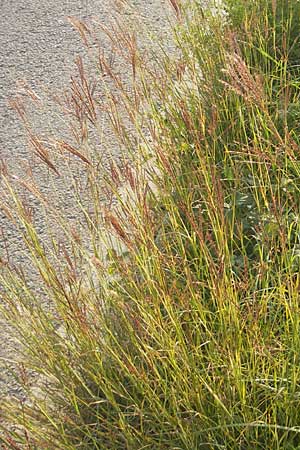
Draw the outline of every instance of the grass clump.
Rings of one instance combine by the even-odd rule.
[[[107,195],[106,205],[99,207],[100,185],[98,168],[90,158],[87,170],[92,203],[88,208],[78,200],[85,219],[83,236],[79,236],[62,222],[69,248],[61,255],[54,240],[51,248],[42,245],[28,212],[5,175],[5,183],[12,202],[34,266],[38,271],[44,296],[50,299],[54,308],[45,309],[23,275],[8,264],[2,270],[4,314],[15,327],[27,352],[21,376],[28,398],[25,402],[7,401],[2,407],[2,416],[16,427],[5,435],[4,441],[13,448],[86,449],[300,449],[299,280],[300,222],[298,105],[299,101],[298,42],[299,27],[298,1],[227,1],[215,10],[203,9],[196,0],[183,5],[171,0],[177,20],[173,31],[178,51],[149,65],[140,55],[133,37],[123,32],[121,53],[132,65],[132,80],[128,89],[103,57],[100,69],[109,75],[114,91],[107,93],[106,108],[117,136],[127,152],[127,159],[106,169],[106,182],[102,188]],[[82,107],[81,122],[93,111],[92,125],[97,129],[97,101],[87,94],[89,108]],[[40,391],[28,384],[27,370],[37,372]]]

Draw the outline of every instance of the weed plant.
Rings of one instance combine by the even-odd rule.
[[[14,426],[6,429],[3,440],[4,448],[51,449],[181,449],[284,450],[300,448],[300,338],[299,275],[300,259],[299,54],[300,13],[298,1],[224,0],[222,6],[211,11],[195,0],[184,4],[171,0],[175,15],[174,38],[177,49],[172,55],[161,55],[147,62],[130,33],[113,33],[114,44],[131,65],[132,80],[128,89],[103,56],[99,59],[99,72],[109,77],[106,108],[117,137],[125,150],[126,160],[112,163],[100,180],[98,168],[90,159],[87,165],[91,206],[87,207],[79,200],[86,222],[84,235],[80,236],[63,224],[70,251],[63,256],[41,242],[26,209],[13,188],[9,176],[4,175],[10,209],[3,203],[2,207],[19,222],[34,267],[38,270],[44,294],[54,304],[50,312],[42,306],[22,275],[7,263],[1,273],[5,317],[15,328],[26,353],[19,376],[28,399],[20,402],[9,399],[1,407],[2,418]],[[91,93],[87,82],[83,81],[76,105],[82,105],[78,121],[88,120],[96,128],[99,105]],[[28,383],[28,371],[36,372],[38,389]],[[89,38],[88,28],[78,21],[77,25],[85,39]],[[86,163],[82,148],[68,150]],[[105,206],[98,200],[104,192],[107,197]]]

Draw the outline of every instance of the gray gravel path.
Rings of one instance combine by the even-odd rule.
[[[5,159],[8,164],[16,173],[21,172],[28,162],[29,155],[26,136],[15,113],[8,105],[8,99],[16,92],[18,80],[26,79],[36,92],[43,96],[45,88],[59,90],[69,82],[70,75],[74,70],[74,60],[76,56],[83,53],[83,46],[79,36],[67,20],[67,16],[74,16],[80,19],[87,20],[94,16],[99,17],[101,24],[108,24],[112,16],[112,6],[115,0],[0,0],[0,160]],[[167,24],[163,17],[167,7],[168,0],[131,0],[141,8],[141,13],[154,29],[162,30]],[[9,245],[15,263],[22,263],[21,243],[15,229],[11,228],[0,212],[0,228],[4,229],[5,239],[0,236],[0,258],[6,245]],[[42,112],[33,114],[33,125],[43,133],[47,133],[51,128],[58,129],[61,125],[53,111],[53,104],[49,100]],[[0,316],[0,359],[13,360],[15,344],[11,330]],[[7,370],[0,370],[0,397],[9,394],[17,394],[18,388]],[[40,171],[40,186],[48,196],[51,189],[48,184],[47,172]],[[45,225],[43,217],[37,214],[36,218],[41,235],[43,235]],[[62,207],[68,208],[68,193],[63,193]]]

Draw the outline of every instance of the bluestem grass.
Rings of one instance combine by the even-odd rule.
[[[51,246],[40,241],[27,206],[12,187],[9,172],[4,174],[7,195],[1,201],[6,215],[19,224],[34,266],[39,272],[43,295],[52,301],[50,310],[44,307],[21,271],[6,263],[1,269],[5,318],[13,325],[26,352],[19,375],[27,396],[26,402],[7,400],[1,407],[2,417],[16,428],[7,428],[5,445],[23,445],[27,448],[92,449],[216,449],[293,449],[299,447],[299,213],[299,144],[297,118],[298,84],[297,71],[288,64],[288,47],[297,41],[286,38],[295,31],[293,7],[297,10],[297,2],[289,2],[289,16],[284,15],[285,2],[228,1],[223,2],[227,15],[204,10],[198,2],[182,3],[170,1],[177,20],[173,30],[178,52],[168,56],[160,54],[149,66],[141,55],[134,34],[122,33],[119,22],[108,35],[118,55],[131,65],[129,83],[115,72],[108,58],[100,52],[98,63],[101,74],[108,77],[105,105],[99,102],[82,64],[78,63],[79,81],[72,81],[72,97],[66,100],[68,109],[75,105],[74,115],[85,135],[76,146],[57,138],[57,146],[79,160],[86,170],[90,200],[88,205],[75,193],[85,222],[80,233],[58,214],[56,218],[64,232],[66,245],[53,241]],[[86,121],[97,131],[100,111],[109,115],[112,128],[124,150],[124,157],[101,168],[79,143],[87,140]],[[40,198],[50,215],[53,205],[44,202],[36,186],[22,180],[23,186]],[[92,35],[90,28],[73,21],[87,43]],[[51,170],[54,159],[38,145],[38,153]],[[34,388],[24,374],[29,369],[39,375]],[[17,105],[21,117],[26,124],[25,111]],[[279,26],[275,21],[275,15],[282,18]]]

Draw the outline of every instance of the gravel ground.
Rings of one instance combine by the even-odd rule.
[[[84,52],[80,37],[67,20],[67,16],[74,16],[80,19],[88,20],[95,16],[106,26],[114,15],[112,5],[117,3],[113,0],[0,0],[0,161],[5,160],[8,166],[14,173],[22,175],[30,162],[33,167],[36,163],[28,151],[27,138],[14,111],[8,104],[8,99],[20,88],[18,82],[24,78],[40,97],[44,99],[42,110],[31,112],[33,127],[42,134],[51,133],[52,129],[65,135],[67,131],[63,128],[63,122],[52,101],[48,99],[46,92],[61,89],[68,84],[71,74],[74,70],[74,58]],[[168,0],[131,0],[133,4],[140,8],[142,17],[149,23],[152,30],[167,30],[167,23],[164,17],[167,10]],[[22,252],[22,245],[16,231],[0,213],[0,227],[4,231],[0,237],[0,259],[5,253],[5,248],[9,246],[9,252],[15,264],[24,264],[25,258]],[[16,345],[12,331],[0,316],[0,360],[8,361],[10,368],[13,364]],[[13,395],[21,395],[17,385],[11,376],[9,369],[0,369],[0,396]],[[70,220],[76,221],[76,217],[72,217],[72,201],[65,183],[58,181],[56,187],[59,201],[66,212],[70,209]],[[36,165],[36,176],[45,195],[51,195],[51,187],[48,171]],[[35,220],[41,237],[46,235],[45,217],[35,210]],[[111,152],[118,155],[118,145],[111,140]],[[0,174],[0,190],[1,188],[1,172]],[[34,275],[31,281],[34,285]],[[31,206],[35,206],[34,199]]]

